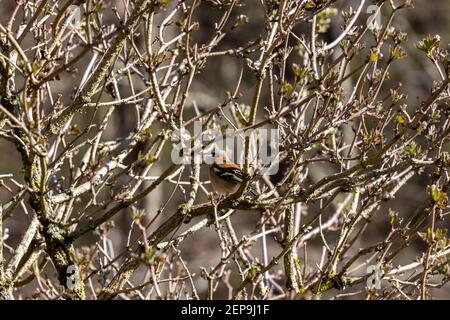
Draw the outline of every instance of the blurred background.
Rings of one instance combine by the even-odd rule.
[[[433,65],[415,45],[426,36],[440,34],[443,48],[450,42],[450,0],[413,0],[415,8],[403,11],[395,19],[393,25],[409,34],[405,47],[408,57],[395,63],[390,70],[390,83],[402,82],[403,90],[408,96],[408,105],[413,111],[419,99],[428,96],[432,79],[439,79],[439,75]],[[209,110],[224,102],[228,91],[232,93],[244,61],[233,56],[221,56],[209,60],[200,74],[196,75],[193,81],[187,106],[194,115],[193,102],[203,111]],[[184,258],[195,278],[199,295],[205,296],[208,283],[200,278],[200,267],[208,268],[217,264],[220,260],[219,240],[213,226],[193,234],[189,241],[182,242],[180,249]],[[264,33],[263,11],[256,1],[241,1],[242,5],[233,11],[230,21],[235,21],[239,15],[245,14],[249,20],[244,28],[225,28],[227,33],[217,50],[223,50],[244,46],[250,41],[254,41]],[[423,175],[415,178],[399,191],[395,199],[379,209],[384,213],[390,208],[399,212],[400,216],[408,217],[424,200],[427,196],[425,188],[429,181]],[[221,12],[205,0],[194,14],[193,21],[198,21],[200,28],[193,35],[193,42],[203,43],[209,39],[214,25],[221,17]],[[0,138],[0,175],[12,173],[19,182],[23,182],[20,156],[13,145]],[[135,121],[131,106],[124,105],[114,111],[113,120],[107,129],[106,139],[125,136],[134,127]],[[365,234],[354,246],[354,251],[384,238],[390,227],[387,221],[386,214],[378,214],[376,220]],[[112,231],[110,238],[114,248],[123,248],[126,244],[132,220],[129,212],[125,210],[115,218],[116,227]],[[63,75],[60,81],[53,82],[54,94],[60,94],[65,105],[69,104],[82,77],[76,73]],[[4,227],[9,237],[7,241],[8,245],[15,247],[20,240],[30,218],[20,214],[14,214],[11,218],[5,220]],[[253,212],[239,212],[231,217],[238,239],[251,233],[260,219],[260,215]],[[169,183],[149,196],[139,205],[146,210],[146,221],[150,221],[173,188]],[[255,78],[253,72],[245,67],[240,91],[242,103],[249,104],[251,100]],[[341,33],[342,16],[339,14],[331,18],[331,27],[325,34],[320,34],[320,38],[329,43]],[[186,199],[186,195],[178,191],[168,205],[163,216],[156,221],[152,230],[176,211],[177,206]],[[312,268],[319,262],[322,248],[321,239],[308,242],[308,263]],[[6,25],[16,5],[15,0],[0,0],[0,24]],[[411,262],[424,248],[417,242],[397,258],[396,263]],[[120,13],[123,6],[123,1],[105,1],[111,5],[105,7],[104,20],[114,20],[114,14],[110,8],[116,6]],[[281,245],[277,242],[276,235],[270,235],[268,239],[269,259],[281,250]],[[334,4],[339,10],[358,7],[359,1],[339,0]],[[433,292],[435,298],[446,299],[450,298],[450,285]],[[257,242],[248,252],[261,261],[262,255],[261,248]],[[90,245],[97,235],[89,235],[79,240],[76,246]],[[299,24],[294,30],[299,37],[303,32],[309,37],[309,25]],[[34,292],[36,283],[32,282],[22,290],[23,298],[28,296]],[[326,173],[318,166],[310,172],[312,181]],[[216,298],[228,298],[228,289],[224,286],[217,290]],[[7,201],[10,195],[0,186],[0,201]],[[89,61],[89,56],[80,61],[76,67],[82,70]],[[131,280],[138,284],[143,272],[142,267]],[[161,22],[170,11],[170,7],[155,17]],[[168,27],[165,34],[168,39],[178,30]],[[131,94],[124,83],[119,88],[124,96]],[[150,174],[158,175],[164,168],[158,164]],[[170,160],[170,149],[166,147],[162,159]],[[183,225],[178,234],[199,220],[194,218],[189,225]],[[89,116],[79,116],[74,122],[83,123]],[[202,181],[208,180],[206,168],[202,168]],[[370,15],[366,12],[359,20],[362,24]],[[202,194],[195,202],[200,203],[208,199]],[[333,290],[326,293],[322,298],[329,298],[335,294]],[[387,20],[387,14],[383,11],[381,17],[383,23]],[[141,91],[144,87],[144,83],[137,83],[136,88]],[[331,243],[336,235],[331,231],[328,235]],[[240,284],[240,278],[230,279],[233,284]],[[264,87],[262,101],[268,96]],[[290,63],[295,62],[296,55],[292,54]],[[346,85],[351,86],[353,78]],[[23,46],[28,47],[25,39]],[[367,43],[374,42],[368,38]],[[308,214],[307,207],[303,213]],[[282,265],[276,267],[281,271]],[[288,78],[292,77],[288,70]],[[55,271],[49,268],[50,273]]]

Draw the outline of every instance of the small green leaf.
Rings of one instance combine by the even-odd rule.
[[[406,123],[404,116],[400,114],[398,114],[395,118],[395,119],[397,123],[402,125]]]
[[[252,266],[248,272],[247,274],[247,278],[250,280],[254,280],[257,275],[259,271],[260,270],[258,266]]]
[[[444,238],[444,236],[445,238],[448,232],[448,229],[446,228],[442,228],[444,229],[437,229],[435,232],[435,238],[436,240],[440,240]]]
[[[433,185],[427,187],[428,191],[429,195],[430,195],[434,202],[440,202],[446,200],[448,200],[447,194],[440,189],[437,185],[433,184]]]
[[[297,79],[301,79],[306,77],[309,76],[310,72],[309,68],[305,66],[300,66],[297,64],[293,63],[292,66],[292,70]]]
[[[315,9],[317,7],[315,3],[311,0],[307,0],[307,3],[306,1],[304,8],[305,6],[305,10],[311,11]]]
[[[151,128],[147,128],[142,132],[141,137],[142,141],[146,141],[150,139],[151,139],[152,135],[152,131]]]
[[[292,92],[293,90],[293,86],[288,82],[284,82],[281,88],[281,94],[289,96]]]
[[[398,216],[398,212],[391,210],[390,209],[388,214],[389,222],[394,230],[398,225],[399,218]]]
[[[433,36],[435,37],[431,37],[431,35],[428,35],[428,36],[418,43],[417,48],[422,51],[426,54],[428,58],[433,59],[433,54],[436,49],[439,48],[440,44],[440,36],[438,35]]]
[[[378,48],[374,47],[375,48],[371,48],[369,56],[369,60],[372,62],[376,62],[382,58],[382,54],[379,52]]]
[[[406,152],[411,155],[413,156],[417,155],[417,146],[415,142],[413,140],[412,142],[405,146],[404,148],[405,152]]]
[[[154,259],[156,255],[156,250],[154,249],[149,249],[145,251],[144,256],[144,261],[147,265],[151,265],[154,261]]]
[[[149,165],[153,163],[158,159],[156,158],[151,155],[150,155],[146,158],[146,162],[148,166]]]
[[[395,47],[389,46],[389,55],[391,60],[398,60],[403,58],[406,56],[406,52],[405,51],[402,47],[398,46]]]

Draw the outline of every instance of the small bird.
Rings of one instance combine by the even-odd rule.
[[[209,173],[209,177],[214,190],[217,194],[221,195],[228,195],[236,193],[240,187],[242,182],[244,178],[244,174],[240,166],[227,159],[226,155],[219,155],[215,157],[213,164],[210,166]],[[255,196],[258,194],[256,190],[253,186],[250,186],[249,189],[251,193]],[[213,153],[213,157],[215,156]]]
[[[240,167],[236,164],[232,162],[226,160],[226,157],[224,155],[220,155],[215,158],[213,163],[210,167],[209,172],[209,177],[214,190],[217,194],[221,195],[225,195],[232,194],[237,192],[243,180],[243,173]]]

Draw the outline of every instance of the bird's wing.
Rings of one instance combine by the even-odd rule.
[[[218,177],[233,183],[241,183],[243,179],[243,174],[241,170],[237,165],[229,164],[224,164],[220,167],[218,166],[214,166],[214,170]]]

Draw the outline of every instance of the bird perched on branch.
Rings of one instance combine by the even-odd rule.
[[[244,179],[244,174],[240,166],[229,160],[227,158],[225,154],[221,154],[216,156],[213,152],[214,161],[210,167],[209,172],[209,177],[214,190],[217,194],[222,195],[227,195],[236,193],[241,185]],[[256,191],[253,187],[249,187],[252,194],[257,195]]]

